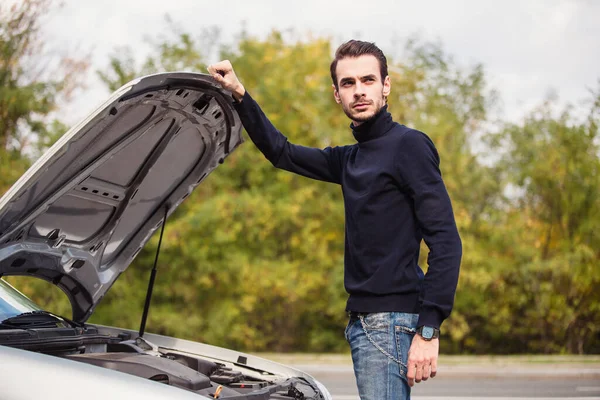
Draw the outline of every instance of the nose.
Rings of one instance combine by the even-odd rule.
[[[355,84],[354,96],[356,100],[364,96],[365,94],[365,88],[363,84],[359,81]]]

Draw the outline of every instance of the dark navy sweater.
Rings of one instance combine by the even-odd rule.
[[[439,168],[439,157],[433,142],[423,133],[394,122],[386,107],[370,120],[356,127],[351,125],[357,144],[319,149],[292,144],[271,123],[247,91],[240,103],[234,103],[244,127],[257,147],[275,167],[315,179],[340,184],[342,189],[345,207],[345,288],[348,293],[347,310],[358,312],[398,312],[419,313],[418,326],[425,325],[439,327],[452,309],[458,279],[462,248],[451,205]],[[423,238],[429,249],[427,276],[418,265],[420,243]]]

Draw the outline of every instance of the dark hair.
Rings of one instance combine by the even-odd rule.
[[[383,52],[374,43],[355,40],[349,40],[338,47],[335,53],[335,57],[330,66],[331,77],[336,89],[338,89],[338,86],[336,70],[338,61],[345,58],[355,58],[364,55],[372,55],[378,60],[380,68],[381,80],[383,81],[388,74],[387,60]]]

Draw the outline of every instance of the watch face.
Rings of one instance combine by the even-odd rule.
[[[431,327],[423,327],[422,332],[422,334],[423,338],[430,339],[433,337],[434,333],[434,329]]]

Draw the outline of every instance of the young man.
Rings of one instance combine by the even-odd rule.
[[[381,50],[372,43],[351,40],[338,48],[331,66],[334,98],[352,122],[350,126],[357,144],[323,149],[310,148],[292,144],[272,125],[238,79],[229,60],[209,66],[209,73],[225,88],[231,91],[236,101],[235,106],[252,141],[274,166],[312,178],[340,184],[344,195],[346,227],[345,236],[345,287],[349,295],[347,306],[350,318],[345,334],[350,345],[359,394],[362,400],[409,399],[412,385],[436,375],[439,349],[439,327],[451,312],[458,278],[462,247],[449,198],[439,168],[439,157],[433,143],[425,134],[394,122],[387,110],[387,98],[391,89],[391,82],[387,72],[387,61]],[[429,248],[428,271],[425,276],[418,264],[420,243],[423,238]]]

